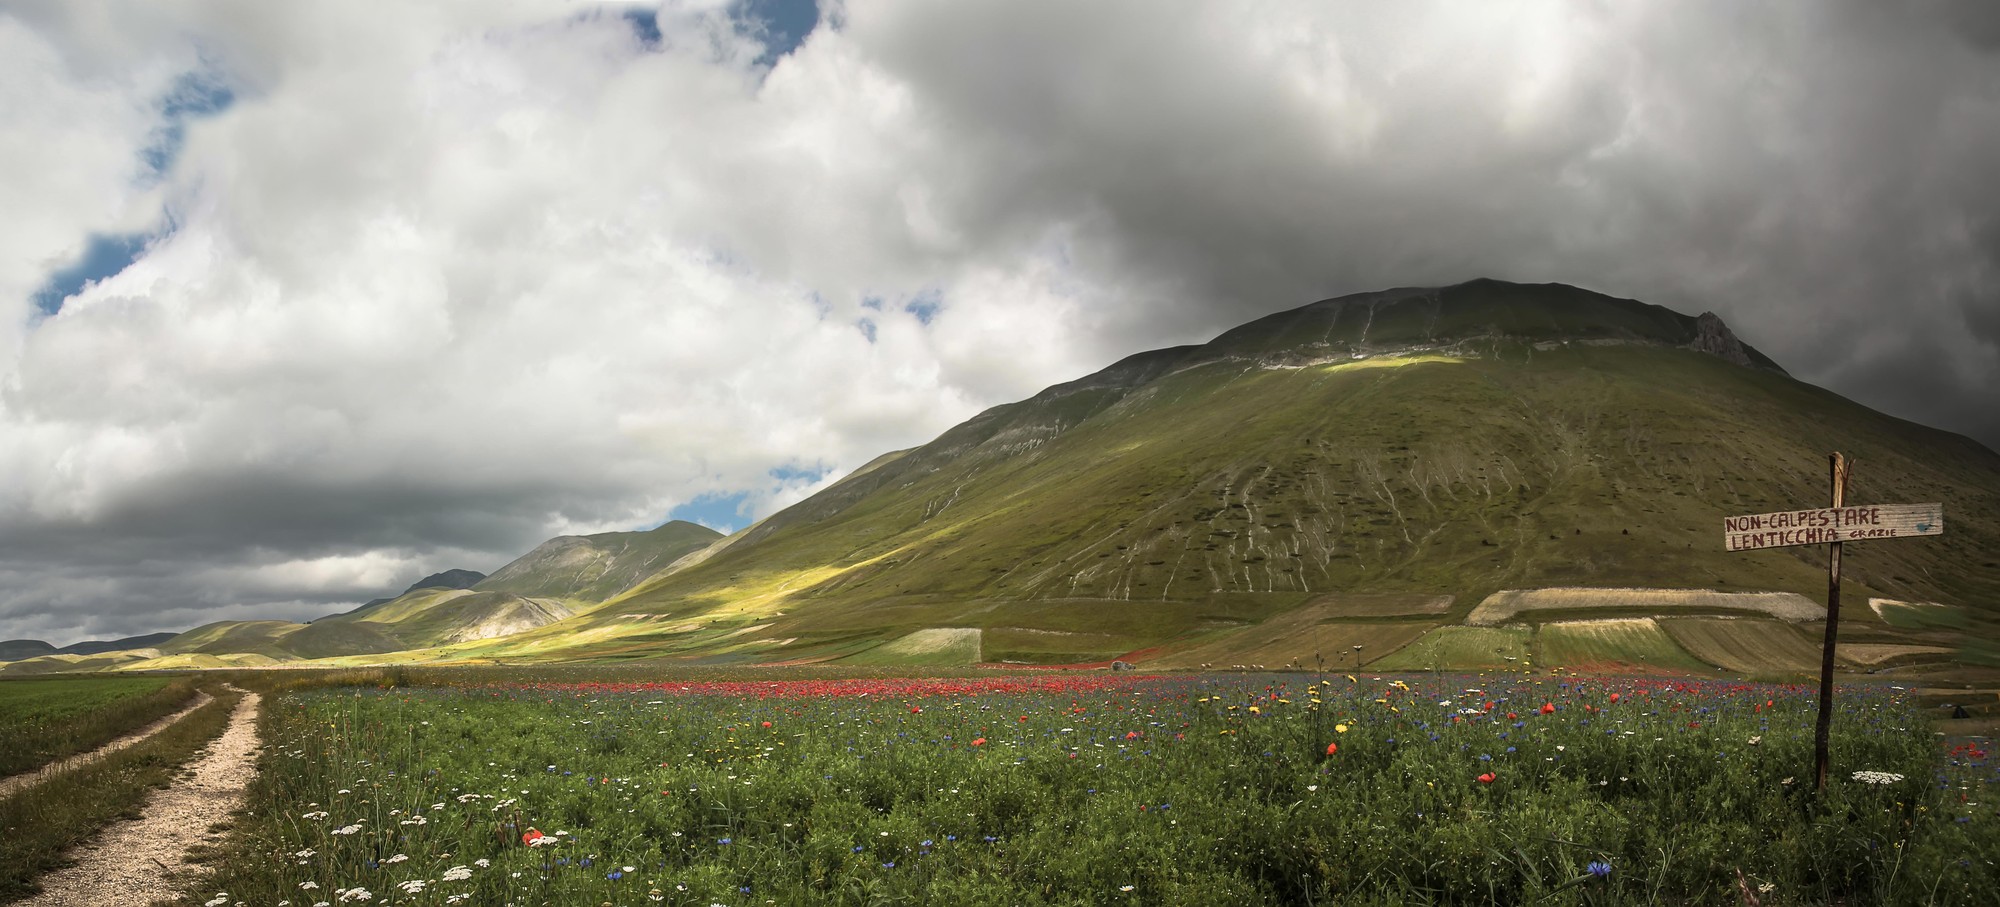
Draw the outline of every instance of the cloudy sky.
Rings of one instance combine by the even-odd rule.
[[[2000,445],[2000,17],[1984,2],[1297,3],[714,0],[627,5],[534,0],[386,3],[243,0],[0,0],[0,636],[70,641],[253,617],[310,619],[454,566],[490,571],[552,534],[651,527],[672,516],[736,528],[887,450],[918,444],[977,411],[1153,347],[1201,340],[1251,317],[1342,293],[1488,277],[1567,283],[1722,317],[1798,376],[1892,413]]]

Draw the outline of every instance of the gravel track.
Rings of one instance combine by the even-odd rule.
[[[37,769],[0,779],[0,799],[9,796],[25,788],[37,785],[57,775],[95,762],[111,754],[141,742],[164,730],[214,699],[207,692],[198,691],[186,706],[131,733],[114,739],[93,750],[59,760]]]
[[[19,903],[28,907],[98,907],[102,905],[143,905],[168,896],[203,870],[185,859],[189,845],[207,838],[210,826],[225,819],[243,804],[245,787],[254,774],[259,745],[256,725],[260,704],[258,693],[246,693],[238,704],[225,731],[169,787],[154,793],[143,806],[141,818],[112,824],[90,842],[71,852],[72,865],[39,878],[41,893]]]

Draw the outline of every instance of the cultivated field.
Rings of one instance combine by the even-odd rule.
[[[1221,668],[1252,665],[1276,669],[1284,666],[1352,669],[1358,664],[1370,664],[1418,639],[1434,625],[1428,622],[1337,620],[1322,619],[1323,610],[1308,607],[1273,619],[1256,626],[1227,632],[1214,640],[1170,653],[1148,663],[1168,667],[1191,668],[1206,665]]]
[[[1522,668],[1528,666],[1532,629],[1525,627],[1490,628],[1480,627],[1447,626],[1433,629],[1413,643],[1378,661],[1369,661],[1370,669],[1390,671],[1420,671],[1441,669],[1489,669]]]
[[[1647,614],[1746,612],[1795,622],[1825,619],[1825,609],[1804,596],[1785,592],[1733,593],[1702,590],[1586,588],[1545,588],[1522,590],[1505,590],[1486,597],[1469,615],[1466,623],[1476,626],[1493,626],[1532,612],[1626,611]]]
[[[1984,750],[1936,746],[1907,702],[1883,687],[1844,691],[1835,731],[1835,772],[1824,798],[1810,795],[1812,698],[1803,687],[1629,679],[1566,682],[1450,676],[1400,680],[1357,676],[1144,677],[1072,674],[948,679],[690,680],[641,683],[504,682],[467,673],[451,688],[337,688],[289,693],[270,708],[268,745],[248,818],[214,878],[188,901],[236,903],[561,904],[1040,904],[1735,903],[1738,870],[1767,903],[1985,903],[2000,882],[2000,825]]]
[[[1622,618],[1549,623],[1541,626],[1538,635],[1541,661],[1584,673],[1639,671],[1711,671],[1710,667],[1692,656],[1673,641],[1653,618]]]
[[[53,761],[91,749],[174,711],[193,695],[188,679],[171,680],[163,677],[84,677],[80,678],[25,679],[0,682],[0,750],[0,777],[26,772]]]
[[[1677,644],[1700,659],[1727,670],[1747,674],[1777,672],[1800,674],[1816,673],[1821,665],[1823,640],[1810,637],[1796,627],[1778,621],[1742,619],[1675,618],[1661,620],[1660,624]]]

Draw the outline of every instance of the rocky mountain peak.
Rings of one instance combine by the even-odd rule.
[[[1704,312],[1696,318],[1696,336],[1688,345],[1688,349],[1713,355],[1735,364],[1748,367],[1754,365],[1744,346],[1719,316],[1712,312]]]

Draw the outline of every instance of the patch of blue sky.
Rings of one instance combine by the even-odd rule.
[[[76,261],[53,272],[32,297],[34,307],[45,316],[52,316],[60,310],[65,300],[81,291],[87,284],[119,273],[142,254],[150,238],[146,233],[128,234],[91,234],[87,239],[83,255]]]
[[[204,69],[182,74],[156,104],[160,120],[149,144],[138,153],[145,168],[139,180],[143,183],[159,180],[175,163],[185,144],[187,125],[192,120],[221,113],[237,100],[234,93],[216,72]],[[168,224],[156,230],[128,233],[92,233],[86,237],[82,254],[75,260],[54,270],[32,296],[33,305],[44,317],[56,314],[67,300],[93,282],[100,281],[122,272],[141,256],[152,241],[171,228]]]
[[[914,296],[904,307],[904,311],[913,315],[924,325],[930,324],[943,303],[942,292],[936,289],[927,289]]]
[[[177,159],[185,143],[187,123],[191,120],[214,115],[226,109],[236,101],[235,94],[216,72],[208,70],[199,70],[181,75],[159,103],[161,125],[155,129],[153,142],[141,151],[141,157],[150,173],[156,177],[166,172]]]
[[[750,494],[746,492],[704,494],[672,509],[668,515],[668,521],[679,520],[699,524],[726,534],[736,531],[749,523],[749,506]]]
[[[630,27],[643,48],[649,50],[659,50],[662,40],[662,34],[658,25],[657,12],[655,8],[636,7],[623,10],[620,14]]]
[[[740,0],[732,8],[731,14],[742,29],[756,33],[764,41],[766,52],[757,63],[767,65],[795,50],[816,27],[819,20],[819,10],[816,0]]]
[[[833,469],[829,466],[816,463],[811,466],[785,465],[770,470],[768,474],[782,485],[803,483],[808,485],[823,480]]]

